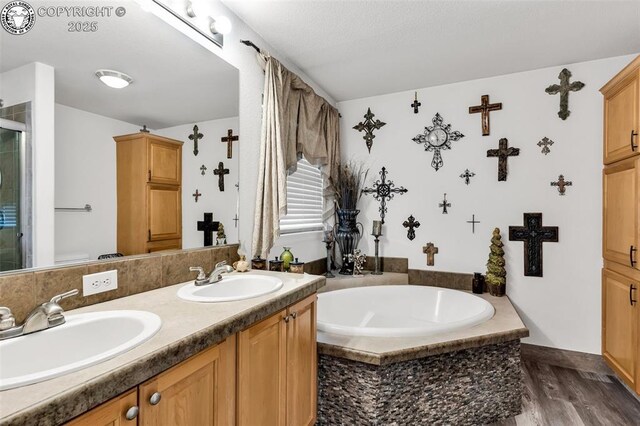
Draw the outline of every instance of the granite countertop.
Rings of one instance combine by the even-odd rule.
[[[128,390],[201,351],[222,341],[229,336],[314,293],[325,284],[325,278],[321,276],[255,271],[251,273],[281,277],[284,282],[283,288],[276,292],[256,298],[234,302],[216,303],[200,303],[184,301],[176,297],[176,292],[184,283],[73,310],[67,314],[113,310],[141,310],[153,312],[162,318],[162,326],[158,333],[145,343],[121,355],[88,368],[53,379],[30,385],[0,392],[0,425],[36,424],[43,426],[63,423]]]
[[[411,337],[395,338],[348,336],[318,332],[318,349],[319,353],[375,365],[383,365],[415,359],[437,354],[446,353],[519,339],[529,335],[529,331],[525,326],[510,301],[507,297],[494,297],[488,294],[478,295],[488,301],[495,307],[495,315],[486,322],[470,328],[427,337]]]

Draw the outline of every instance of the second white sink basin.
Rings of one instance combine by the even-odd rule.
[[[161,327],[161,318],[151,312],[123,310],[66,315],[66,324],[23,336],[0,341],[0,391],[39,382],[56,377],[94,365],[123,353],[139,345],[152,337]]]
[[[257,297],[277,291],[283,286],[283,281],[278,278],[269,276],[248,274],[250,275],[238,275],[224,276],[220,282],[200,286],[196,286],[193,282],[180,288],[177,293],[178,297],[185,300],[199,302],[225,302],[242,300]]]

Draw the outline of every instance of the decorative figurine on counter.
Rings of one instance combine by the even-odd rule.
[[[364,276],[362,272],[363,271],[363,267],[366,262],[366,254],[363,254],[360,249],[356,249],[353,254],[349,254],[349,261],[354,262],[354,266],[353,277],[362,277]]]
[[[325,245],[327,255],[326,260],[326,271],[323,275],[327,278],[335,278],[335,275],[331,271],[332,248],[334,241],[333,228],[329,227],[330,228],[324,231],[324,237],[323,242]]]
[[[249,269],[249,263],[246,259],[246,255],[240,255],[240,260],[237,261],[233,263],[233,268],[238,272],[247,272]]]
[[[220,222],[217,231],[217,245],[222,245],[227,243],[226,236],[224,229],[224,225]]]
[[[284,271],[289,271],[289,267],[290,263],[294,261],[294,256],[291,251],[291,247],[283,247],[284,251],[282,252],[280,256],[280,260],[283,261],[283,265]]]

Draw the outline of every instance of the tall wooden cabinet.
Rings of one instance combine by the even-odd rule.
[[[638,261],[640,241],[640,152],[638,136],[640,129],[640,56],[618,74],[601,89],[604,99],[603,190],[603,249],[604,267],[602,275],[602,351],[604,359],[619,376],[640,395],[640,340],[638,336],[640,328],[640,309],[638,305],[640,281],[640,265]]]
[[[115,137],[117,160],[117,251],[125,255],[131,255],[171,249],[180,249],[182,245],[182,195],[181,191],[182,171],[182,142],[148,133],[141,132],[133,134]]]

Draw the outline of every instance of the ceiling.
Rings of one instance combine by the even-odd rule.
[[[146,124],[152,130],[188,123],[238,116],[239,80],[237,69],[227,63],[154,15],[141,9],[134,0],[120,0],[115,4],[83,0],[82,5],[125,6],[126,14],[120,18],[115,16],[98,18],[36,17],[35,26],[27,33],[16,37],[0,30],[0,73],[36,61],[55,67],[55,96],[58,103],[138,125]],[[118,70],[131,76],[134,82],[126,88],[118,90],[105,86],[94,76],[95,71],[102,68]],[[97,32],[68,32],[68,21],[92,21],[98,21]],[[30,1],[34,9],[44,5],[51,6],[52,2]]]
[[[341,101],[570,63],[640,52],[640,1],[456,1],[361,0],[357,1],[317,0],[222,0],[225,4],[265,39],[268,43],[294,63],[336,100]]]

